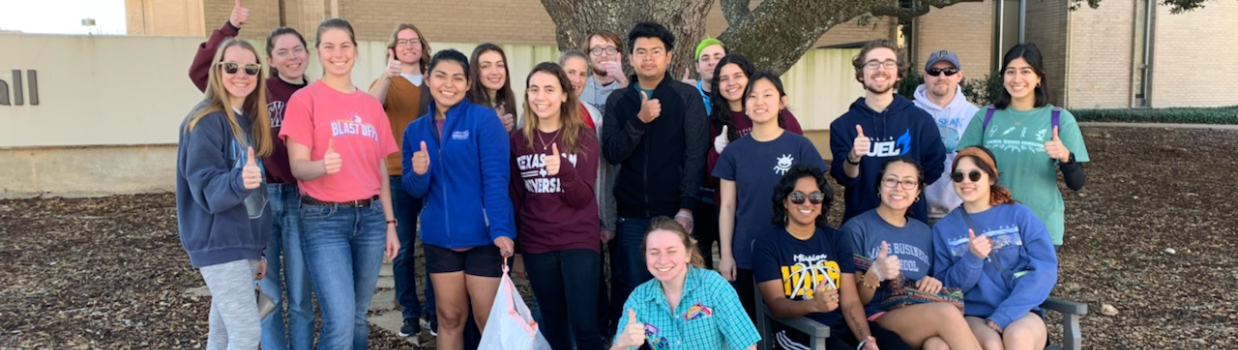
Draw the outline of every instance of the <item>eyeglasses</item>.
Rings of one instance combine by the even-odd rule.
[[[913,190],[918,188],[919,184],[917,181],[911,180],[899,180],[895,178],[884,178],[881,183],[886,188],[894,188],[898,186],[905,190]]]
[[[602,54],[608,55],[612,55],[618,52],[616,46],[607,46],[605,47],[592,47],[589,51],[592,55],[599,56],[604,55]]]
[[[870,60],[863,65],[868,70],[876,70],[882,67],[886,69],[892,69],[898,67],[898,62],[895,60],[878,61],[874,60]]]
[[[824,200],[825,196],[822,192],[815,192],[806,195],[805,193],[799,191],[795,191],[788,196],[788,199],[794,204],[798,205],[803,204],[806,200],[815,205],[821,204]]]
[[[422,45],[419,39],[397,39],[396,41],[396,45],[399,46],[411,45],[414,47],[418,47],[422,46]]]
[[[222,67],[225,73],[230,74],[237,74],[240,69],[244,68],[244,73],[250,76],[255,76],[259,74],[261,70],[262,65],[255,63],[250,63],[242,65],[238,63],[234,62],[219,62],[218,65]]]
[[[978,170],[971,170],[967,175],[968,179],[972,182],[979,182],[982,176],[982,172]],[[951,174],[951,178],[954,182],[959,183],[963,182],[964,178],[964,174],[962,172],[956,171]]]
[[[931,76],[938,76],[944,73],[947,76],[952,76],[958,73],[958,68],[931,68],[926,71],[926,73]]]

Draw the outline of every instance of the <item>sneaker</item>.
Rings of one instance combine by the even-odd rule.
[[[417,322],[412,320],[404,320],[403,324],[398,334],[401,337],[415,337],[421,333],[421,328]]]
[[[437,317],[432,315],[433,316],[422,316],[419,320],[421,328],[428,329],[431,336],[437,336],[437,330],[438,326]]]

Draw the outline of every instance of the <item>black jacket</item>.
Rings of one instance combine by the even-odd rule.
[[[637,78],[630,77],[631,85],[610,95],[605,106],[603,126],[603,156],[612,164],[621,165],[615,182],[614,193],[618,208],[618,216],[626,217],[651,218],[657,216],[674,216],[679,209],[692,209],[696,207],[699,188],[704,175],[707,151],[709,146],[707,121],[704,105],[697,90],[692,86],[675,80],[667,73],[649,98],[661,102],[660,116],[647,124],[637,118],[642,99]]]

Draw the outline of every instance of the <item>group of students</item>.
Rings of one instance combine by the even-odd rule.
[[[978,111],[958,91],[962,68],[953,52],[933,53],[915,103],[893,93],[907,66],[896,45],[883,39],[867,44],[852,64],[867,93],[831,125],[832,166],[827,165],[789,110],[781,80],[709,38],[695,48],[699,79],[694,86],[669,76],[675,37],[659,23],[638,23],[624,39],[612,32],[591,32],[582,51],[566,50],[558,62],[538,63],[527,77],[523,102],[513,95],[504,50],[493,44],[478,45],[470,57],[451,49],[430,54],[429,42],[413,24],[399,24],[388,39],[387,70],[365,91],[350,83],[358,51],[351,24],[333,17],[318,25],[314,42],[324,73],[317,81],[305,76],[309,45],[297,30],[279,27],[267,37],[265,71],[254,46],[236,38],[249,13],[238,3],[227,23],[200,46],[189,75],[205,96],[181,125],[177,172],[178,223],[182,244],[212,293],[208,349],[308,349],[314,344],[314,298],[321,311],[320,349],[365,348],[368,337],[366,316],[384,256],[391,262],[404,321],[400,336],[414,336],[428,327],[442,349],[464,349],[467,323],[484,333],[505,264],[530,280],[544,336],[554,349],[630,348],[747,349],[766,335],[784,349],[804,349],[805,335],[786,330],[760,336],[752,325],[758,296],[779,317],[808,316],[834,329],[829,348],[1033,348],[1044,344],[1045,325],[1035,309],[1056,283],[1055,244],[1061,244],[1063,206],[1055,181],[1059,168],[1072,190],[1081,187],[1087,154],[1073,116],[1049,104],[1042,60],[1034,44],[1021,44],[1009,51],[1002,63],[1006,90],[992,108]],[[960,288],[966,297],[964,311],[941,302],[885,310],[881,294],[904,281],[933,294],[945,287]],[[832,198],[827,173],[846,188],[844,225],[836,231],[825,220]],[[418,301],[412,249],[419,232],[425,255],[425,305]],[[253,280],[280,306],[262,320],[254,299]],[[944,174],[954,182],[939,199],[924,194]],[[634,75],[623,75],[622,55],[626,54]],[[604,278],[603,252],[609,252],[609,279]],[[722,260],[712,262],[715,240]]]

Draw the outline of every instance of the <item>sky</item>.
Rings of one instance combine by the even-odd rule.
[[[0,30],[13,30],[29,33],[75,34],[125,35],[127,30],[124,0],[0,0]],[[96,24],[94,28],[82,26],[83,18],[93,18]]]

